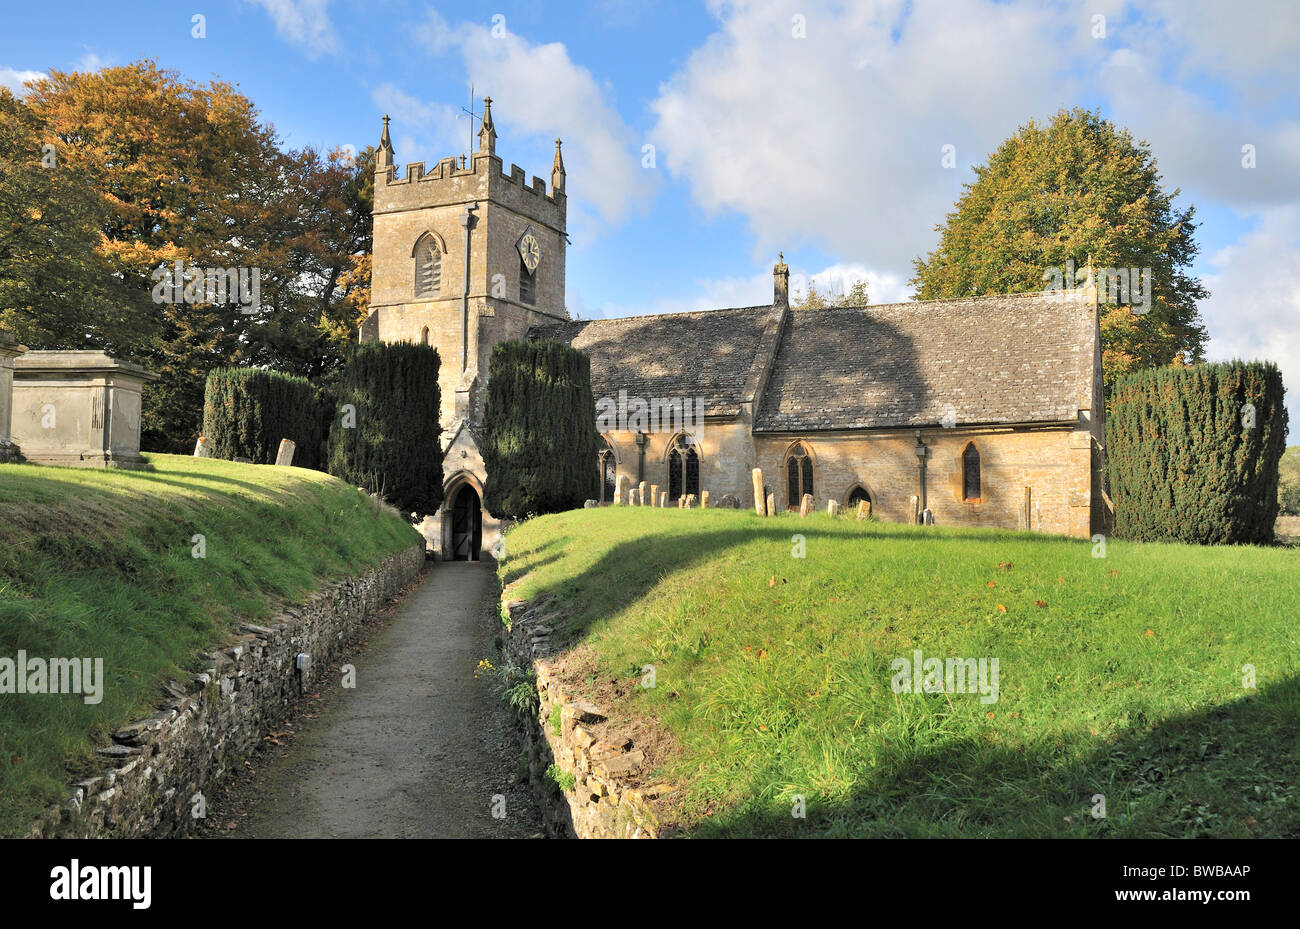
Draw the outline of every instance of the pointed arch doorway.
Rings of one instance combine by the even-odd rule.
[[[477,561],[482,547],[482,517],[481,500],[475,488],[468,482],[464,482],[453,493],[450,503],[450,547],[449,556],[452,560],[467,561]]]

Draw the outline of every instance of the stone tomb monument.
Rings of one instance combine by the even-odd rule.
[[[121,362],[99,351],[30,351],[14,359],[12,402],[12,441],[21,447],[23,456],[31,463],[84,467],[115,468],[140,468],[147,465],[140,453],[142,385],[159,377],[136,364]]]

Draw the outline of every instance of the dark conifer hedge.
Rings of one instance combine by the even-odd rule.
[[[499,518],[519,519],[583,506],[585,499],[598,497],[596,411],[591,386],[589,356],[558,342],[516,340],[496,344],[491,357],[482,452],[487,474],[484,504],[490,513]]]
[[[423,344],[368,342],[354,347],[333,393],[337,402],[329,434],[329,472],[352,484],[377,493],[405,514],[431,515],[441,506],[443,494],[438,353],[431,347]]]
[[[243,456],[258,464],[274,464],[280,441],[287,438],[296,443],[294,466],[322,469],[322,450],[325,426],[315,389],[306,379],[269,370],[248,368],[225,368],[212,371],[206,381],[202,435],[210,440],[213,457],[230,460]]]
[[[1118,537],[1147,541],[1163,540],[1210,544],[1271,542],[1278,509],[1279,462],[1285,447],[1287,419],[1281,373],[1274,363],[1236,361],[1187,367],[1150,369],[1120,379],[1114,388],[1106,425],[1109,481],[1115,508],[1115,532]]]

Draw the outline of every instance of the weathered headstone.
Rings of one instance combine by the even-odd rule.
[[[777,512],[776,507],[775,497],[774,493],[767,493],[765,503],[766,512],[768,516],[775,516]]]
[[[857,519],[861,520],[869,518],[871,513],[871,503],[867,500],[859,500],[857,511]]]
[[[666,508],[668,495],[666,491],[661,491],[659,494],[659,508]]]
[[[731,494],[724,494],[718,501],[719,508],[736,509],[741,509],[741,504],[739,498]]]
[[[767,515],[766,510],[766,498],[764,492],[764,488],[762,470],[755,467],[752,471],[752,482],[756,514],[760,516]]]
[[[15,338],[8,332],[0,331],[0,463],[21,460],[21,451],[11,437],[12,394],[14,365],[14,359],[27,351],[26,347],[18,344]]]
[[[915,495],[910,496],[910,523],[915,526],[919,521],[919,498]]]
[[[599,501],[592,499],[588,499],[584,501],[584,508],[599,508]]]
[[[296,451],[296,443],[288,439],[282,439],[278,449],[275,464],[278,466],[292,466],[294,455]]]
[[[614,505],[624,505],[627,499],[628,485],[628,479],[626,475],[619,475],[616,480],[615,495],[613,501]]]
[[[659,486],[652,484],[650,487],[650,493],[649,497],[652,506],[662,506],[660,499],[660,493]]]
[[[701,492],[700,503],[700,509],[708,509],[710,493],[707,489]]]
[[[628,506],[638,506],[640,503],[639,489],[634,487],[628,491]]]
[[[682,494],[677,499],[677,508],[682,509],[686,508],[686,495]]]
[[[814,497],[810,494],[804,494],[801,499],[800,510],[800,517],[807,517],[814,507]]]
[[[921,518],[921,524],[929,526],[934,525],[934,521],[932,512],[928,507],[922,511]]]
[[[193,454],[194,458],[208,458],[212,457],[211,441],[208,437],[199,436]]]
[[[643,506],[650,505],[647,496],[649,487],[647,481],[641,481],[638,485],[638,504]]]
[[[688,494],[685,498],[685,509],[694,509],[696,502],[696,496],[693,494]]]
[[[828,515],[832,517],[839,517],[841,510],[841,504],[834,500],[828,501]]]

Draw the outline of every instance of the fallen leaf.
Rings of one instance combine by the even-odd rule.
[[[986,712],[986,717],[991,719],[995,717],[995,713],[992,711],[988,711],[990,712]]]
[[[1047,602],[1043,600],[1036,600],[1035,605],[1040,608],[1047,608]]]
[[[1061,584],[1065,584],[1065,579],[1062,577],[1058,577],[1058,583]]]
[[[774,587],[776,583],[776,578],[774,574],[770,579],[769,583],[769,587]]]
[[[1258,827],[1258,822],[1253,816],[1247,815],[1243,821],[1244,824],[1248,827],[1254,829]]]
[[[996,587],[996,585],[995,581],[991,580],[987,582],[987,586],[988,588],[992,588]]]
[[[998,611],[1002,613],[1006,613],[1007,609],[1004,605],[999,603],[997,606]]]
[[[1147,629],[1144,634],[1145,636],[1149,637],[1153,637],[1155,634],[1153,630]]]

